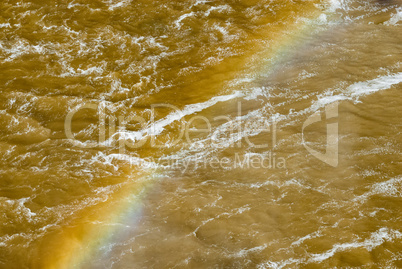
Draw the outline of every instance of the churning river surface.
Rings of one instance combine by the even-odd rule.
[[[0,5],[0,269],[42,268],[398,268],[402,267],[402,2],[397,0],[236,0],[1,0]]]

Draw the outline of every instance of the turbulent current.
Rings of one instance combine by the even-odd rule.
[[[0,269],[39,268],[335,268],[402,268],[402,2],[397,0],[147,0],[1,0],[0,5]]]

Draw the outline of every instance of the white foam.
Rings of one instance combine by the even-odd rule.
[[[255,87],[250,90],[252,91],[247,92],[245,95],[244,99],[247,100],[255,100],[259,97],[264,97],[268,98],[270,96],[270,92],[272,89],[273,88],[265,87]],[[246,81],[244,82],[248,82],[250,81]],[[251,79],[250,80],[251,82]]]
[[[1,49],[7,54],[9,54],[7,58],[5,60],[6,62],[11,61],[25,54],[29,54],[31,52],[36,51],[34,50],[40,51],[44,51],[38,48],[39,47],[34,48],[27,42],[26,41],[18,40],[16,43],[11,46],[11,48],[6,48],[3,46],[1,46]]]
[[[396,13],[391,15],[391,17],[388,21],[383,24],[387,25],[395,25],[399,24],[400,21],[402,21],[402,7],[398,7],[396,10]]]
[[[364,248],[368,250],[366,251],[371,251],[382,244],[387,241],[391,241],[402,238],[402,234],[400,231],[387,228],[384,227],[372,233],[370,237],[360,242],[353,242],[340,244],[336,244],[329,250],[323,253],[319,254],[311,254],[309,258],[300,258],[298,259],[292,258],[285,260],[276,262],[272,261],[267,261],[258,265],[257,268],[282,268],[286,267],[291,264],[295,264],[298,265],[303,264],[320,263],[334,256],[336,253],[350,250],[358,248]]]
[[[374,184],[371,189],[370,194],[379,194],[387,196],[396,197],[402,197],[402,177],[400,178],[394,178],[384,182]]]
[[[329,96],[319,97],[319,99],[313,104],[311,108],[315,111],[327,105],[335,102],[338,101],[352,99],[342,95],[332,95],[334,96]]]
[[[73,1],[69,3],[67,7],[69,9],[70,9],[76,6],[83,6],[80,4],[76,3]]]
[[[183,110],[177,110],[164,118],[157,121],[152,124],[146,128],[142,130],[134,132],[122,131],[117,132],[110,138],[105,142],[105,145],[110,145],[115,137],[119,135],[125,139],[129,139],[133,141],[138,141],[148,136],[156,136],[162,133],[165,127],[175,122],[180,120],[186,116],[199,112],[216,104],[220,102],[224,102],[242,96],[241,92],[236,92],[232,94],[214,97],[207,101],[202,103],[193,104],[185,106]]]
[[[208,16],[212,13],[210,12],[216,11],[220,12],[225,11],[230,11],[228,12],[232,11],[232,8],[228,5],[222,5],[218,6],[213,6],[208,9],[205,13],[205,16]]]
[[[104,71],[104,66],[96,66],[90,67],[86,69],[77,68],[77,69],[72,68],[70,65],[65,62],[61,62],[61,64],[64,68],[66,70],[62,75],[61,73],[60,77],[66,77],[83,76],[87,76],[92,74],[100,76]]]
[[[352,202],[356,205],[357,203],[361,204],[365,202],[370,196],[375,195],[379,195],[393,197],[402,197],[402,178],[400,177],[396,177],[398,178],[393,178],[386,181],[377,183],[372,185],[369,190],[369,191],[353,199]]]
[[[196,0],[195,4],[192,5],[191,7],[192,7],[202,4],[210,3],[212,1],[208,0]]]
[[[133,1],[131,0],[126,0],[118,1],[114,0],[110,0],[105,3],[109,5],[109,10],[113,10],[117,8],[124,7],[131,3]]]
[[[14,233],[16,234],[8,235],[7,235],[0,237],[0,246],[5,247],[7,246],[9,241],[11,241],[15,239],[19,239],[22,238],[26,239],[30,237],[30,234],[24,233]]]
[[[260,252],[267,248],[268,245],[267,244],[263,244],[265,245],[254,247],[255,248],[243,249],[239,251],[234,254],[230,255],[232,257],[240,258],[249,256],[252,253]]]
[[[226,40],[230,38],[230,37],[229,33],[227,29],[223,27],[218,25],[219,24],[215,24],[214,27],[217,30],[221,33]]]
[[[25,203],[32,199],[29,197],[25,197],[27,198],[23,198],[16,200],[6,200],[5,202],[9,205],[13,207],[13,210],[15,210],[19,216],[24,218],[25,220],[29,222],[32,222],[36,219],[32,219],[37,215],[36,213],[31,211],[31,209],[25,206]]]
[[[340,9],[345,10],[346,10],[347,6],[347,1],[345,0],[329,0],[330,7],[329,10],[333,12]]]
[[[296,241],[291,244],[293,246],[298,246],[304,242],[305,240],[312,239],[318,237],[322,235],[321,232],[322,231],[316,231],[316,232],[309,234],[301,238],[300,238]]]
[[[323,14],[320,15],[317,20],[318,22],[318,23],[322,24],[326,24],[328,23],[327,16],[327,15],[323,13]]]
[[[195,228],[195,230],[191,233],[188,235],[192,235],[196,237],[197,237],[197,233],[200,228],[204,226],[208,223],[215,220],[222,218],[229,218],[234,216],[239,215],[250,210],[251,208],[246,205],[239,208],[234,208],[231,210],[230,211],[221,213],[211,218],[202,221],[201,225]]]
[[[369,95],[375,93],[379,91],[390,89],[394,85],[402,83],[402,72],[391,74],[390,75],[380,76],[374,79],[366,81],[360,82],[355,83],[346,88],[346,90],[342,91],[341,90],[339,94],[335,94],[335,91],[328,91],[324,94],[318,95],[318,100],[315,102],[313,104],[309,110],[315,111],[329,104],[333,103],[337,101],[345,100],[349,100],[358,101],[361,96]]]
[[[384,242],[402,238],[402,234],[399,231],[387,228],[382,228],[371,234],[370,238],[367,239],[362,242],[355,242],[339,244],[334,245],[332,249],[328,251],[321,254],[313,254],[311,258],[306,263],[312,263],[321,262],[333,256],[335,253],[361,247],[365,248],[369,251],[371,251],[378,246],[382,245]]]
[[[11,27],[10,23],[1,23],[0,26],[0,28],[11,28]]]
[[[182,21],[187,18],[190,17],[194,16],[196,14],[193,12],[188,13],[184,14],[177,19],[174,23],[177,29],[180,29],[183,24]]]
[[[356,83],[348,87],[347,92],[351,97],[353,97],[365,95],[373,93],[379,91],[387,89],[396,84],[398,84],[402,82],[402,72],[398,73],[392,74],[391,75],[381,76],[372,80],[361,82]]]

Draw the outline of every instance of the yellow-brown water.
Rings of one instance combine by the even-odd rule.
[[[400,1],[285,1],[281,0],[203,1],[110,0],[98,1],[4,1],[0,5],[0,268],[323,268],[327,267],[402,268],[402,154],[402,96],[402,9]],[[306,148],[326,153],[326,125],[337,122],[338,163],[316,158]],[[336,118],[325,120],[325,112],[334,104],[338,105]],[[307,126],[306,122],[317,111],[323,115],[322,121]],[[71,115],[71,137],[65,125]],[[244,165],[247,158],[255,158],[254,165]]]

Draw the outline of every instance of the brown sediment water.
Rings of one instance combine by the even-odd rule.
[[[0,2],[0,268],[348,268],[397,268],[402,266],[402,235],[400,207],[402,203],[402,96],[402,1],[323,0],[319,1],[225,1],[202,1],[109,0],[97,1],[10,1]]]

